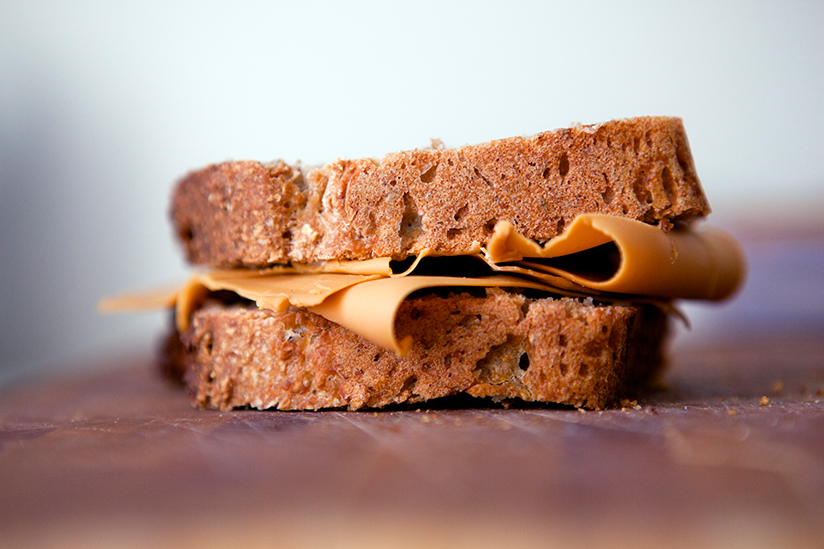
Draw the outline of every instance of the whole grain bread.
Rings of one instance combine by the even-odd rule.
[[[278,160],[268,165],[250,161],[225,162],[192,173],[179,182],[173,195],[172,218],[191,262],[218,267],[258,267],[278,263],[342,259],[366,259],[385,255],[399,260],[429,248],[445,255],[469,251],[475,244],[485,245],[497,220],[509,220],[523,235],[541,242],[557,236],[579,213],[596,212],[628,217],[664,227],[708,214],[710,209],[696,174],[685,131],[679,118],[645,117],[546,132],[530,137],[516,137],[453,149],[430,149],[393,153],[381,159],[338,160],[327,165],[305,170]]]
[[[416,343],[408,356],[402,358],[309,311],[293,308],[279,313],[247,305],[209,303],[194,313],[190,329],[174,336],[178,366],[171,371],[181,371],[195,405],[220,409],[243,407],[290,410],[344,407],[353,410],[404,403],[414,403],[461,393],[476,396],[562,404],[598,409],[614,405],[628,387],[638,387],[662,366],[662,343],[667,329],[666,315],[655,307],[599,305],[574,299],[530,298],[493,287],[483,297],[466,293],[430,294],[410,298],[401,306],[395,328],[399,337],[412,335]]]

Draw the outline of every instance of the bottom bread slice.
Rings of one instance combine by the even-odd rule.
[[[422,401],[462,393],[474,396],[563,404],[599,410],[614,405],[627,389],[647,381],[662,365],[662,345],[667,328],[666,314],[654,306],[597,305],[588,300],[543,298],[533,299],[498,289],[488,289],[485,296],[460,293],[422,295],[406,300],[399,311],[395,329],[400,339],[410,334],[415,342],[410,353],[403,358],[316,314],[296,308],[277,313],[247,304],[208,303],[193,314],[190,329],[175,335],[166,358],[172,369],[182,369],[182,376],[196,406],[223,409],[242,408],[297,410],[343,407],[353,410]]]

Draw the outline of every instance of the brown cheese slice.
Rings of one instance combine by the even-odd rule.
[[[133,312],[142,311],[148,311],[162,309],[169,309],[175,306],[181,286],[178,284],[173,286],[148,290],[140,292],[125,293],[100,300],[97,307],[99,312],[104,313],[109,313],[125,311]]]
[[[543,246],[521,235],[507,222],[499,222],[481,257],[497,271],[521,276],[499,275],[480,278],[466,278],[450,276],[409,276],[424,256],[436,254],[424,251],[404,273],[392,273],[390,257],[362,261],[332,261],[263,270],[228,270],[194,275],[178,292],[166,290],[106,300],[100,304],[102,310],[133,309],[176,306],[176,326],[182,331],[188,328],[192,312],[211,291],[230,290],[266,309],[282,311],[290,305],[307,308],[400,355],[407,353],[412,341],[397,341],[394,332],[394,322],[400,304],[413,292],[428,288],[450,286],[503,286],[541,289],[572,296],[605,296],[626,294],[659,298],[724,299],[740,285],[744,272],[743,252],[733,238],[720,230],[705,226],[697,230],[664,231],[637,221],[599,214],[578,215],[562,235]],[[592,276],[567,264],[562,268],[545,261],[574,254],[610,243],[619,251],[618,266],[606,276]]]
[[[498,222],[483,257],[493,265],[530,258],[554,258],[567,256],[613,242],[620,254],[620,262],[614,273],[604,280],[567,270],[527,261],[517,263],[523,268],[556,275],[589,289],[605,292],[671,298],[719,300],[729,297],[741,284],[745,271],[745,263],[743,251],[733,237],[719,229],[704,225],[697,228],[667,231],[634,220],[601,214],[586,214],[578,216],[562,235],[543,246],[521,235],[507,222]]]
[[[285,310],[290,304],[299,307],[311,307],[319,304],[331,295],[353,285],[380,278],[379,274],[363,275],[332,273],[298,274],[283,274],[267,272],[261,274],[255,271],[227,270],[195,275],[186,283],[177,295],[176,321],[179,332],[188,329],[191,315],[193,311],[209,291],[230,290],[245,298],[255,302],[258,307],[279,312]]]

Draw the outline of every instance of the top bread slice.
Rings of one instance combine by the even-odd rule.
[[[225,162],[191,173],[178,183],[172,201],[172,219],[191,263],[220,267],[259,267],[278,263],[383,257],[402,259],[430,248],[443,256],[464,253],[486,243],[497,221],[508,220],[524,235],[542,243],[560,234],[578,213],[602,213],[618,215],[667,228],[709,213],[709,206],[696,173],[682,121],[676,117],[644,117],[551,131],[528,137],[514,137],[460,148],[415,150],[390,154],[381,159],[340,160],[308,170],[279,161],[268,164],[249,161]]]

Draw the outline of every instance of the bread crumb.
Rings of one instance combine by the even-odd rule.
[[[316,240],[318,236],[318,232],[309,224],[305,224],[301,227],[300,232],[303,236],[308,237],[312,241]]]
[[[769,398],[766,396],[762,396],[760,403],[761,406],[768,406],[770,402]]]
[[[593,134],[597,132],[600,128],[603,125],[599,123],[595,124],[590,124],[582,126],[579,129],[584,132],[589,134]]]
[[[729,414],[727,415],[736,415],[737,413],[737,411],[733,409],[728,409],[727,413]]]
[[[642,408],[637,402],[636,400],[623,399],[622,398],[620,402],[622,411],[628,411],[628,409],[641,410]]]
[[[784,383],[780,380],[776,380],[773,384],[772,386],[772,390],[773,394],[779,394],[783,392],[784,387]]]

